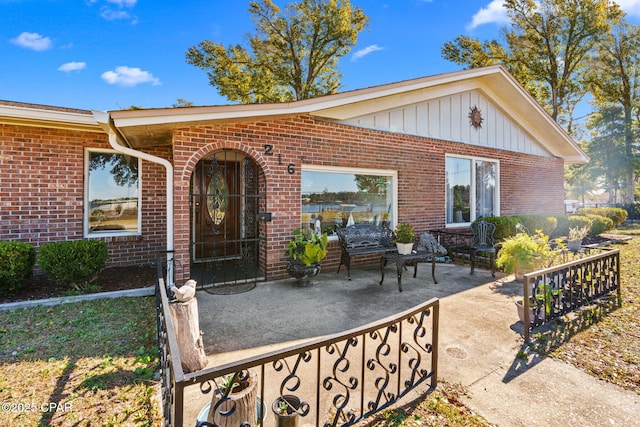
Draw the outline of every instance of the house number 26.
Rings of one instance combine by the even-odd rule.
[[[263,146],[265,155],[274,155],[274,150],[273,152],[274,146],[271,144],[264,144]],[[295,172],[295,165],[294,163],[290,163],[286,166],[288,174],[294,174]],[[279,164],[283,164],[282,159],[282,155],[278,153],[278,162]]]

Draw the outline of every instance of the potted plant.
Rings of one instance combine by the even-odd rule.
[[[523,273],[535,270],[546,265],[548,261],[552,256],[552,252],[549,243],[549,237],[543,234],[539,229],[533,236],[523,232],[518,233],[503,240],[496,261],[496,265],[504,269],[507,274],[515,273],[517,279],[521,280]]]
[[[546,283],[540,283],[533,288],[533,294],[530,298],[529,311],[530,309],[530,322],[533,324],[537,323],[536,320],[543,321],[552,314],[555,301],[559,298],[562,293],[562,289],[559,289],[552,284]],[[524,307],[523,300],[518,300],[516,303],[519,319],[524,323]]]
[[[296,427],[298,424],[298,411],[300,408],[301,403],[299,398],[293,395],[281,395],[272,403],[272,410],[276,419],[277,427]]]
[[[394,240],[400,254],[410,254],[412,250],[415,239],[415,234],[414,229],[412,225],[408,223],[399,223],[396,228],[394,232],[395,238]]]
[[[287,264],[287,270],[292,277],[296,278],[299,284],[308,284],[308,278],[317,275],[320,271],[320,261],[326,257],[328,244],[328,237],[326,233],[319,234],[315,233],[306,233],[299,228],[293,231],[293,237],[290,241],[287,247],[287,253],[289,257]]]
[[[216,382],[216,386],[212,399],[209,412],[207,416],[207,422],[221,427],[226,426],[237,426],[247,422],[254,425],[258,419],[258,399],[257,392],[258,378],[256,373],[252,370],[245,370],[222,377],[220,383]]]
[[[576,252],[580,250],[582,244],[582,240],[586,237],[589,231],[589,227],[575,227],[570,229],[567,238],[567,243],[568,247],[572,252]]]

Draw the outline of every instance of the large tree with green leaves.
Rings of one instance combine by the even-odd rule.
[[[442,53],[444,58],[469,68],[499,63],[503,64],[516,79],[546,108],[555,121],[562,122],[571,131],[571,116],[575,104],[584,96],[583,73],[586,59],[598,41],[609,31],[611,24],[617,22],[621,16],[620,8],[611,0],[505,0],[504,5],[511,22],[510,27],[502,29],[503,42],[493,40],[485,43],[462,36],[443,44]]]
[[[598,117],[607,117],[609,124],[619,126],[616,138],[594,139],[595,148],[610,151],[614,148],[622,156],[616,165],[624,176],[624,201],[632,204],[634,200],[634,182],[640,159],[637,141],[640,110],[640,27],[621,22],[599,43],[596,56],[588,69],[588,85],[593,96],[593,104],[598,112]],[[590,124],[601,127],[600,121],[593,120]],[[610,146],[601,148],[602,144]],[[616,111],[617,115],[611,113]]]
[[[368,24],[368,19],[362,9],[353,6],[349,0],[302,0],[285,5],[284,12],[271,0],[251,1],[248,10],[255,24],[255,34],[248,34],[248,46],[237,45],[226,47],[219,43],[207,40],[189,48],[186,53],[187,62],[207,71],[211,85],[217,88],[220,94],[232,101],[244,103],[284,102],[311,98],[337,92],[340,86],[340,74],[337,70],[337,61],[349,52],[356,43],[358,35]]]

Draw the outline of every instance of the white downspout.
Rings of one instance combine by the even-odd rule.
[[[109,143],[113,149],[121,153],[162,165],[166,171],[166,195],[167,215],[166,219],[167,229],[167,239],[166,243],[167,257],[167,278],[166,285],[169,290],[173,285],[173,264],[174,234],[173,236],[174,223],[173,166],[168,160],[124,146],[118,143],[119,139],[123,139],[112,120],[108,112],[93,111],[94,120],[108,133]]]

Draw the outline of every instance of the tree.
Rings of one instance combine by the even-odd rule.
[[[609,202],[615,202],[617,192],[623,187],[625,173],[624,166],[626,162],[625,149],[625,133],[623,109],[619,106],[603,107],[598,112],[591,115],[587,123],[588,128],[595,130],[591,140],[587,142],[586,149],[592,158],[587,168],[593,182],[599,177],[603,177],[605,189],[609,192]]]
[[[302,0],[286,5],[284,14],[271,0],[250,2],[249,12],[255,24],[255,34],[248,35],[249,47],[237,45],[226,48],[221,44],[207,40],[189,48],[186,53],[186,62],[207,71],[210,84],[218,89],[219,93],[232,101],[247,103],[284,102],[311,98],[337,92],[340,87],[340,75],[337,70],[338,59],[347,54],[356,43],[358,35],[368,24],[368,19],[360,8],[352,6],[349,0]]]
[[[636,139],[637,135],[638,120],[640,112],[640,27],[621,22],[608,34],[598,46],[597,55],[588,72],[588,83],[594,98],[593,104],[603,113],[617,106],[622,110],[617,119],[610,122],[620,126],[623,133],[616,142],[622,146],[622,162],[618,165],[624,174],[624,203],[634,203],[634,185],[635,173],[638,168],[639,156]]]
[[[606,34],[612,24],[618,21],[622,14],[618,6],[610,0],[505,0],[504,5],[511,20],[511,26],[502,30],[503,43],[494,40],[486,43],[458,38],[443,45],[442,54],[445,59],[471,67],[493,63],[502,63],[509,71],[548,111],[554,120],[565,123],[571,132],[571,115],[576,103],[584,96],[585,89],[582,84],[585,61],[597,42]]]

